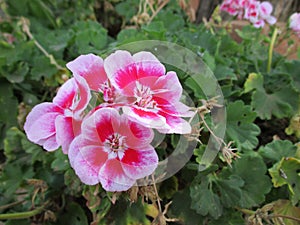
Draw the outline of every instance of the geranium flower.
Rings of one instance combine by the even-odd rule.
[[[123,105],[122,110],[131,120],[150,128],[155,128],[164,133],[178,133],[182,134],[191,132],[191,127],[185,120],[180,117],[185,116],[190,116],[189,107],[188,107],[179,101],[182,94],[182,87],[175,72],[166,72],[165,68],[153,54],[149,52],[140,52],[133,55],[126,51],[118,51],[108,56],[104,62],[104,68],[111,83],[122,95],[127,97],[128,102]]]
[[[276,18],[272,16],[271,17],[272,10],[273,12],[273,7],[271,3],[269,2],[263,2],[259,4],[259,10],[258,8],[259,14],[259,19],[254,26],[259,27],[263,27],[265,23],[265,21],[271,25],[275,24],[276,22]]]
[[[102,58],[93,54],[88,54],[86,55],[81,55],[74,60],[66,64],[67,68],[71,70],[75,78],[81,76],[86,80],[89,86],[90,90],[103,93],[103,101],[111,103],[118,101],[117,99],[118,95],[114,87],[110,83],[104,69],[103,62]]]
[[[152,130],[129,120],[125,114],[120,115],[116,109],[112,108],[99,108],[83,121],[81,134],[75,138],[70,147],[69,153],[69,157],[71,165],[83,183],[90,185],[101,183],[104,189],[108,191],[123,191],[128,189],[133,186],[136,180],[152,174],[158,163],[158,158],[154,149],[150,144],[154,135]]]
[[[42,145],[45,150],[50,151],[56,150],[60,146],[62,146],[62,151],[67,154],[70,143],[80,131],[80,125],[82,117],[82,113],[85,109],[90,99],[90,92],[86,81],[82,78],[78,78],[78,81],[72,78],[62,85],[52,102],[47,102],[36,105],[29,114],[24,125],[24,129],[29,140],[37,144]]]
[[[242,19],[244,12],[244,8],[242,4],[246,4],[244,3],[242,3],[241,0],[224,0],[220,7],[220,10],[224,11],[228,13],[233,16],[237,16],[239,18],[237,19]]]
[[[298,36],[299,38],[300,36],[300,13],[294,13],[290,16],[289,23],[289,28],[293,30]]]
[[[220,10],[225,11],[231,15],[235,16],[239,19],[243,18],[250,21],[253,25],[254,27],[259,28],[264,26],[266,22],[272,25],[276,23],[276,18],[270,15],[272,14],[273,8],[271,4],[272,3],[266,2],[268,1],[262,2],[254,0],[225,0],[221,5]]]

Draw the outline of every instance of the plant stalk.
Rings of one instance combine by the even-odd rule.
[[[278,28],[275,28],[275,29],[272,36],[270,46],[269,45],[268,59],[267,72],[269,73],[271,70],[272,59],[274,47],[277,35],[278,35]]]
[[[21,212],[11,213],[0,214],[0,220],[4,220],[11,219],[15,220],[18,219],[24,219],[32,217],[41,213],[45,208],[48,203],[47,201],[45,204],[33,210],[25,212]]]

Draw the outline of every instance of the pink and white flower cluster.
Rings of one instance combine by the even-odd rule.
[[[106,191],[125,191],[135,184],[136,180],[152,174],[158,165],[158,157],[154,148],[151,144],[154,136],[153,128],[162,133],[172,133],[185,134],[191,132],[191,125],[181,117],[190,117],[192,114],[189,107],[180,102],[182,87],[174,71],[167,72],[163,64],[150,52],[139,52],[133,55],[126,51],[119,50],[109,56],[104,60],[100,57],[93,54],[82,55],[67,64],[74,76],[61,86],[53,101],[40,104],[34,107],[27,117],[24,129],[29,140],[42,146],[49,151],[54,151],[61,146],[64,153],[68,155],[71,165],[82,182],[89,185],[100,183]],[[91,106],[93,96],[101,97],[100,103]]]
[[[289,23],[289,28],[294,31],[299,38],[300,38],[300,13],[294,13],[290,16]]]
[[[237,16],[238,19],[245,19],[250,21],[254,26],[255,27],[259,28],[264,26],[266,22],[272,25],[276,23],[276,18],[271,15],[271,14],[273,10],[272,4],[266,1],[262,2],[254,0],[224,0],[220,8],[221,10],[229,13],[230,15]]]

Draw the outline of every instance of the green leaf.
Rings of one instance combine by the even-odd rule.
[[[163,182],[160,187],[159,192],[159,196],[162,198],[172,199],[173,195],[178,191],[178,179],[174,176],[173,176],[168,179],[164,181]]]
[[[298,203],[300,199],[300,175],[299,171],[300,167],[300,160],[295,158],[289,157],[285,158],[283,158],[280,162],[276,163],[273,167],[269,169],[269,172],[272,178],[272,180],[274,187],[279,187],[287,184],[291,195],[291,200],[294,205]]]
[[[259,153],[265,158],[266,158],[273,161],[271,162],[276,162],[280,161],[283,157],[291,157],[295,156],[297,148],[293,143],[287,140],[273,140],[272,142],[267,144],[266,146],[262,147],[259,148]]]
[[[127,1],[122,1],[116,5],[115,9],[117,13],[125,17],[125,18],[128,22],[132,17],[138,13],[139,7],[139,1],[137,0],[125,0]]]
[[[18,124],[17,123],[17,114],[18,108],[17,110],[18,104],[17,100],[13,93],[13,89],[12,85],[2,80],[0,82],[0,106],[1,110],[0,117],[0,121],[1,121],[7,124],[9,126]]]
[[[192,200],[191,204],[191,208],[195,210],[196,210],[196,212],[203,216],[210,215],[215,219],[219,218],[222,214],[223,213],[223,209],[219,196],[213,192],[212,187],[212,181],[207,177],[203,177],[201,180],[200,184],[193,184],[190,188],[190,195]]]
[[[58,218],[58,219],[57,223],[60,224],[84,225],[88,225],[88,221],[85,212],[79,204],[73,201],[69,201],[65,209]]]
[[[295,134],[296,137],[300,138],[300,128],[299,130],[300,124],[300,112],[297,113],[290,119],[290,123],[288,127],[285,129],[285,133],[289,135]]]
[[[4,66],[3,76],[6,77],[9,82],[14,83],[20,83],[24,81],[25,77],[29,71],[29,67],[28,63],[24,62],[18,62],[8,67],[7,65],[6,69]]]
[[[107,30],[102,27],[102,25],[94,21],[88,20],[90,21],[82,21],[78,22],[72,27],[75,33],[75,44],[78,50],[78,53],[81,54],[96,53],[94,54],[100,53],[100,50],[104,48],[107,44],[108,43]]]
[[[233,210],[227,210],[229,211],[225,211],[223,215],[219,218],[217,220],[213,220],[209,221],[208,225],[244,225],[245,223],[245,221],[241,213]]]
[[[225,65],[219,64],[217,64],[216,69],[215,67],[214,73],[216,77],[219,81],[222,80],[237,80],[236,74],[235,74],[233,69]]]
[[[234,142],[239,149],[243,148],[249,150],[251,150],[257,146],[258,142],[257,136],[260,134],[260,130],[258,126],[253,123],[256,117],[256,113],[252,111],[250,106],[244,105],[243,101],[239,100],[232,103],[229,103],[227,107],[227,127],[226,131],[227,139],[234,141]]]
[[[118,225],[137,224],[150,225],[150,220],[146,217],[145,212],[145,207],[140,200],[134,204],[130,204],[130,202],[126,200],[122,199],[118,199],[118,204],[111,208],[112,215],[111,216],[114,220],[113,224]]]
[[[159,21],[153,21],[153,22],[147,25],[143,25],[141,29],[147,33],[148,33],[149,37],[155,39],[164,40],[165,38],[166,29],[165,28],[163,22]]]
[[[244,85],[244,93],[247,93],[255,89],[260,90],[264,89],[263,88],[263,76],[260,74],[254,73],[250,73]]]
[[[204,217],[203,217],[198,214],[190,207],[192,199],[191,200],[190,192],[189,188],[187,188],[182,191],[177,192],[174,196],[173,199],[172,203],[170,207],[171,214],[176,218],[182,219],[185,223],[187,225],[198,225],[203,224]]]
[[[253,152],[246,154],[240,156],[242,157],[233,162],[232,168],[224,169],[220,175],[222,177],[229,177],[233,174],[240,177],[244,181],[244,185],[241,188],[241,198],[237,203],[240,207],[249,208],[256,206],[265,201],[265,196],[271,189],[271,185],[270,178],[266,175],[267,169],[265,164],[262,158],[259,154]]]
[[[299,94],[289,87],[285,87],[287,88],[283,88],[279,91],[272,94],[268,94],[264,91],[255,91],[252,96],[252,102],[251,104],[257,113],[258,116],[262,119],[271,119],[272,114],[273,115],[278,118],[282,118],[291,116],[294,112],[293,105],[297,105]]]
[[[68,162],[68,157],[67,155],[63,153],[61,149],[57,150],[59,151],[55,151],[55,159],[51,164],[51,168],[55,171],[66,171],[69,167],[70,169],[69,160]]]
[[[233,175],[226,179],[219,178],[215,180],[215,183],[218,188],[220,195],[220,199],[222,203],[225,207],[229,207],[236,206],[236,204],[241,198],[242,193],[241,188],[244,184],[244,181],[238,176]]]
[[[34,60],[33,68],[31,71],[30,76],[32,80],[34,80],[38,81],[42,79],[42,77],[47,78],[51,77],[57,72],[57,68],[52,64],[50,63],[50,59],[45,56],[41,56],[37,58],[36,58],[35,62]]]
[[[175,31],[175,33],[184,26],[185,23],[183,17],[169,10],[162,10],[155,18],[156,21],[160,21],[163,22],[165,29],[166,27],[167,32],[174,33]]]
[[[299,94],[295,91],[291,85],[282,85],[279,90],[276,90],[272,93],[267,93],[264,87],[264,77],[260,74],[250,73],[244,85],[245,93],[249,92],[254,90],[251,97],[251,105],[256,111],[258,116],[262,119],[271,119],[272,114],[278,118],[288,117],[292,115],[294,111],[294,105],[298,105]]]
[[[123,44],[132,42],[137,41],[139,41],[147,39],[146,35],[141,32],[140,32],[136,29],[131,28],[127,29],[124,29],[120,31],[117,37],[118,43]]]
[[[31,167],[20,167],[22,166],[15,162],[13,163],[6,164],[0,176],[0,190],[2,194],[6,197],[11,197],[15,191],[19,188],[24,180],[31,178],[33,178],[34,174],[33,168]]]
[[[207,51],[206,51],[203,53],[203,57],[202,58],[204,61],[212,71],[215,71],[216,67],[216,65],[215,58]]]

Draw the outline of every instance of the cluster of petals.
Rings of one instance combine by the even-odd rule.
[[[300,13],[294,13],[290,16],[289,23],[289,28],[294,31],[299,38],[300,38]]]
[[[167,72],[163,64],[150,52],[140,52],[133,55],[126,51],[119,50],[109,56],[104,60],[100,57],[93,54],[82,55],[66,64],[74,76],[61,86],[57,94],[51,102],[42,103],[34,107],[27,117],[24,127],[28,139],[35,143],[43,146],[45,150],[52,151],[58,149],[61,145],[63,153],[68,154],[71,165],[82,182],[89,185],[100,183],[106,191],[123,191],[129,189],[137,180],[153,173],[158,164],[158,158],[155,150],[151,145],[153,138],[153,128],[162,133],[172,133],[185,134],[191,132],[191,126],[183,117],[188,117],[192,115],[189,107],[180,102],[182,88],[175,72]],[[96,95],[97,101],[92,100]]]
[[[250,21],[254,26],[255,27],[259,28],[264,26],[266,22],[271,25],[275,24],[276,22],[276,18],[271,15],[272,11],[273,11],[273,7],[271,3],[266,1],[262,2],[254,0],[224,0],[220,8],[221,10],[226,12],[233,16],[237,16],[238,19],[245,19]]]

